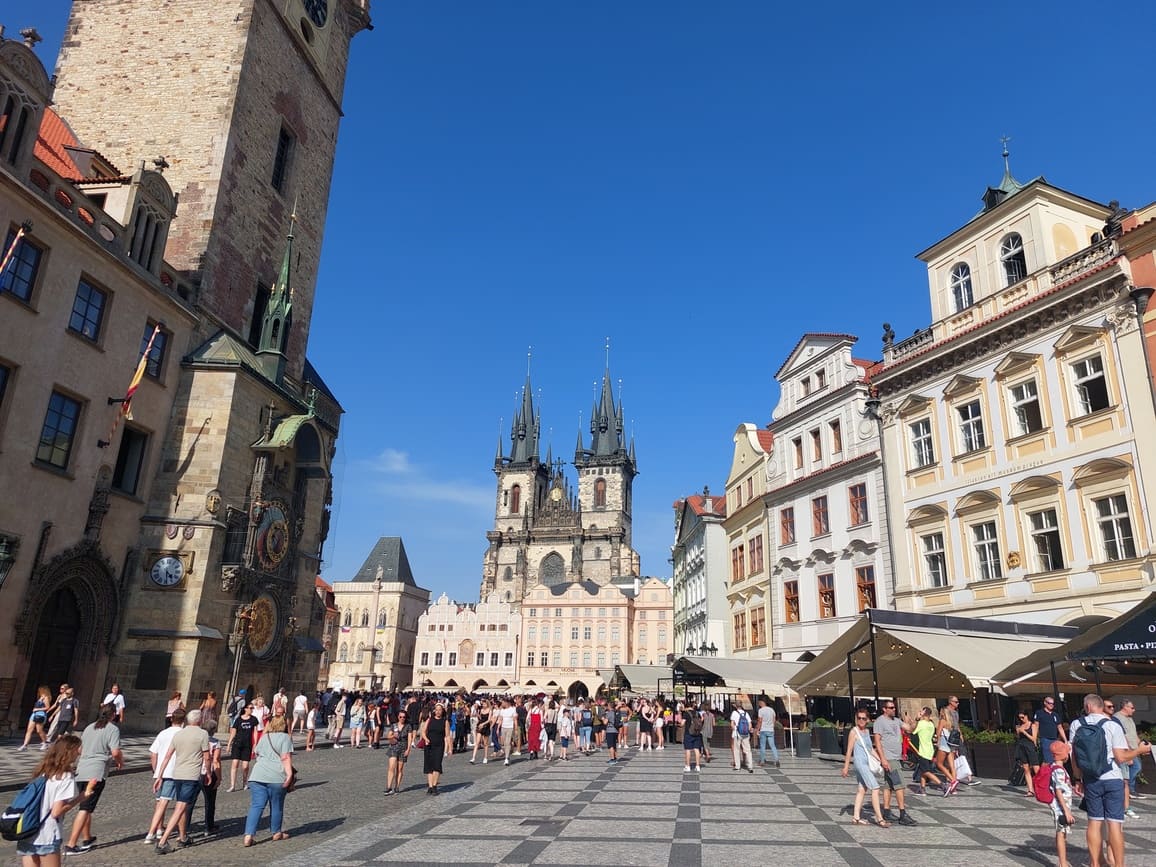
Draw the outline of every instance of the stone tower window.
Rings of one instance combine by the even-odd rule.
[[[361,627],[367,627],[369,624],[369,614],[368,609],[364,609],[362,613],[361,622]]]
[[[1000,248],[1000,258],[1004,268],[1007,287],[1011,286],[1025,279],[1027,275],[1026,260],[1022,237],[1016,233],[1010,233],[1002,240]]]
[[[606,482],[604,478],[598,478],[595,483],[594,488],[594,508],[605,508],[606,504]]]
[[[503,577],[505,581],[513,581],[513,576],[512,567],[507,566],[504,571]]]
[[[520,514],[520,502],[521,490],[520,485],[515,484],[511,487],[509,501],[511,514]]]
[[[283,125],[279,132],[278,139],[275,151],[271,184],[277,191],[283,193],[286,186],[296,142],[295,138]]]

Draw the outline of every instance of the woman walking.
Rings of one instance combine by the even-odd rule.
[[[555,759],[555,749],[557,737],[558,721],[559,714],[557,704],[555,700],[552,698],[548,701],[546,709],[543,715],[543,724],[546,740],[545,756],[547,761]]]
[[[871,734],[868,729],[869,715],[865,708],[856,712],[854,728],[847,732],[847,747],[841,776],[846,777],[853,762],[858,784],[852,815],[852,823],[858,825],[870,824],[867,820],[862,819],[860,814],[867,791],[870,790],[876,825],[885,828],[892,826],[883,817],[880,801],[880,784],[870,766],[870,756],[880,759],[871,744]]]
[[[361,747],[362,733],[365,717],[365,710],[362,699],[359,697],[354,702],[350,712],[350,717],[351,747],[357,749]]]
[[[230,785],[226,792],[232,792],[236,790],[236,781],[238,765],[242,765],[242,786],[247,787],[257,724],[257,720],[253,713],[253,705],[246,703],[242,710],[241,715],[237,717],[230,729],[227,747],[230,751],[232,760]]]
[[[74,766],[81,752],[81,739],[74,735],[63,735],[47,752],[35,770],[33,777],[45,776],[47,781],[41,806],[41,826],[36,837],[17,842],[17,852],[22,858],[22,867],[59,867],[61,860],[61,823],[65,814],[94,793],[93,781],[89,781],[87,788],[78,794],[75,782]]]
[[[936,765],[945,777],[944,797],[953,793],[958,787],[955,770],[952,743],[953,725],[948,705],[941,709],[936,735],[937,752],[936,757]]]
[[[313,751],[315,742],[316,730],[318,719],[320,712],[320,702],[314,702],[307,715],[306,722],[306,731],[307,735],[306,746],[306,751]]]
[[[644,700],[640,706],[639,717],[639,732],[638,747],[640,751],[645,751],[649,749],[653,750],[654,728],[654,713],[649,703]]]
[[[273,841],[286,840],[289,835],[282,830],[284,799],[287,787],[291,786],[293,773],[292,760],[293,746],[284,714],[270,720],[266,730],[266,735],[255,749],[255,759],[249,781],[251,802],[246,821],[243,842],[244,847],[252,846],[259,821],[267,805],[270,811],[270,827]]]
[[[43,685],[38,687],[36,700],[28,722],[24,742],[18,751],[25,751],[34,733],[41,738],[41,750],[47,750],[47,741],[45,728],[48,718],[48,712],[52,704],[52,696],[48,687]]]
[[[201,714],[201,727],[206,729],[209,722],[217,723],[219,719],[219,711],[217,698],[215,691],[209,691],[200,706]]]
[[[540,755],[540,743],[542,732],[542,716],[540,704],[536,699],[532,701],[530,709],[528,713],[528,731],[527,736],[530,758],[537,759]]]
[[[665,714],[667,712],[661,700],[656,700],[652,708],[652,712],[654,716],[652,750],[663,750],[665,738]]]
[[[432,715],[422,724],[421,739],[425,741],[424,772],[427,776],[427,795],[439,795],[438,783],[443,770],[443,760],[451,746],[449,724],[444,705],[439,702],[434,704]]]
[[[387,726],[387,788],[384,794],[389,795],[401,792],[405,767],[414,739],[414,727],[409,724],[406,711],[399,711],[396,721]]]
[[[1025,713],[1021,712],[1017,716],[1015,729],[1016,737],[1014,759],[1014,766],[1022,768],[1025,777],[1027,797],[1034,797],[1033,780],[1040,765],[1038,746],[1037,741],[1032,732],[1033,726],[1031,718]]]
[[[480,746],[483,751],[483,764],[487,764],[490,751],[490,736],[491,730],[490,707],[488,702],[483,701],[477,715],[477,725],[472,754],[468,763],[472,764],[476,763],[476,757]]]

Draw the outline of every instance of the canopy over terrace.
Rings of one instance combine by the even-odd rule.
[[[1093,688],[1103,695],[1127,694],[1132,695],[1156,693],[1156,592],[1122,615],[1091,627],[1061,646],[1040,649],[1008,665],[996,675],[995,680],[1007,695],[1029,695],[1090,692]]]
[[[995,678],[1010,662],[1038,651],[1059,648],[1078,633],[1074,627],[1050,626],[962,617],[871,609],[787,683],[802,694],[828,696],[917,697],[938,696],[996,687]]]
[[[670,678],[670,669],[663,665],[616,665],[611,673],[600,669],[598,673],[608,684],[609,688],[616,690],[622,690],[647,696],[656,696],[659,691],[659,679],[663,678],[669,686]]]
[[[760,693],[770,696],[789,696],[792,692],[787,683],[789,679],[798,674],[805,664],[801,663],[764,659],[739,659],[692,657],[682,656],[673,665],[674,683],[707,688],[722,687],[732,692]]]

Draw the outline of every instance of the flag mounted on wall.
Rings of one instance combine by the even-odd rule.
[[[97,446],[106,449],[111,443],[122,417],[132,420],[131,408],[132,400],[146,372],[149,358],[157,338],[162,329],[162,324],[158,322],[154,327],[149,339],[142,353],[135,371],[123,398],[108,398],[108,405],[121,404],[115,413],[109,433],[106,439],[98,440]]]

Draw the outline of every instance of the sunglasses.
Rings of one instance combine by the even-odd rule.
[[[869,719],[869,717],[865,716],[857,716],[856,719],[861,721],[865,721]]]

